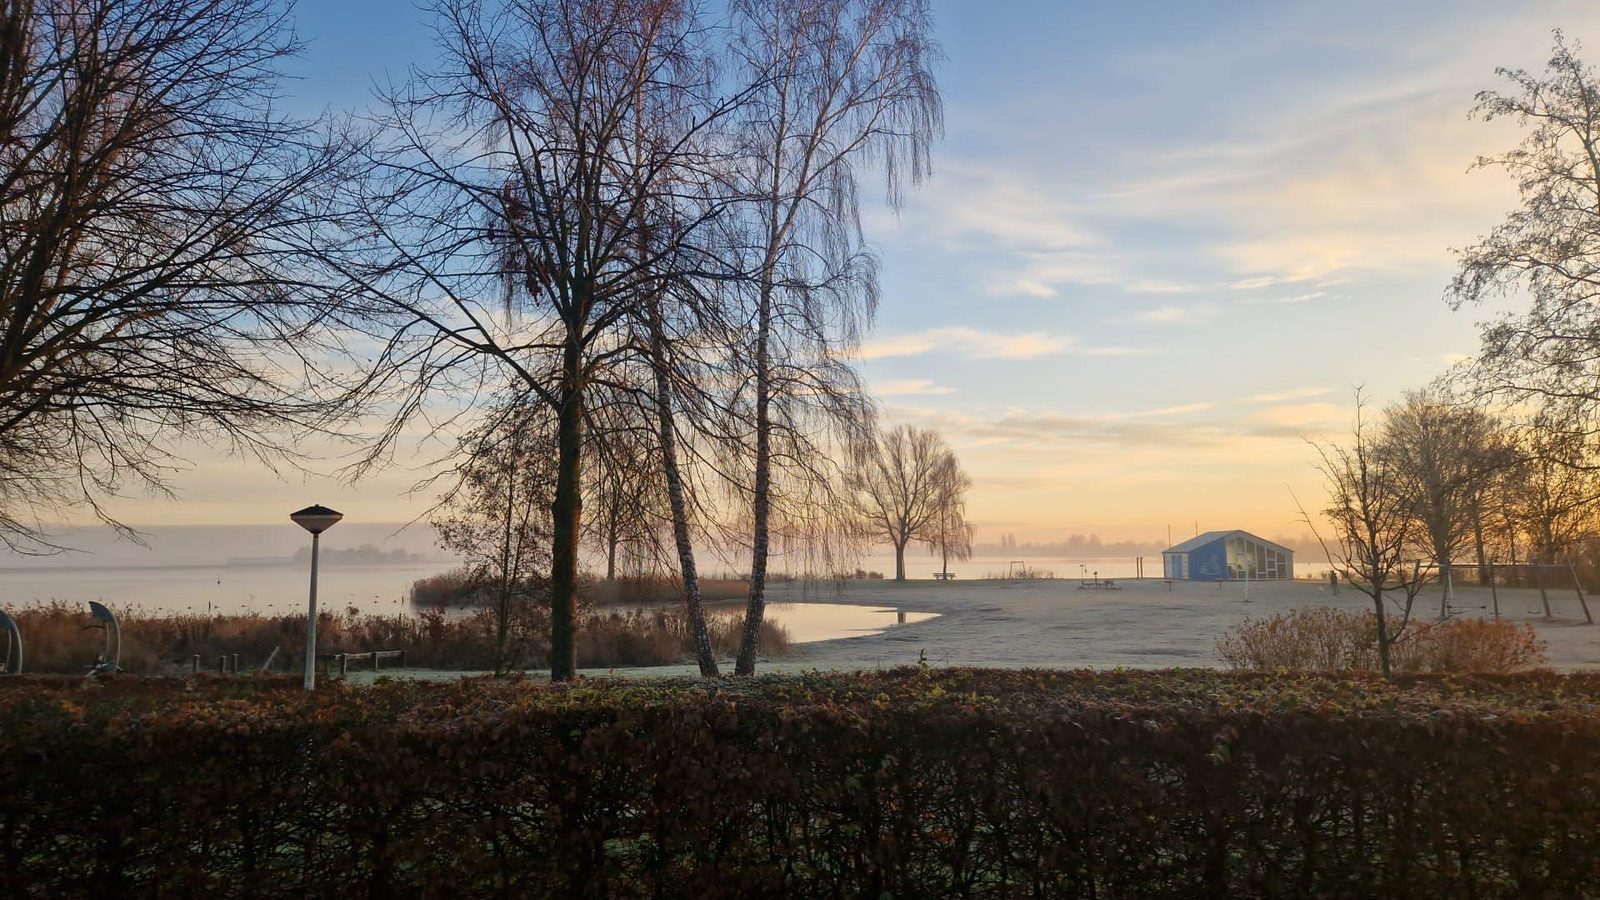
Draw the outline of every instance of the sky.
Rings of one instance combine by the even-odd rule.
[[[1476,92],[1502,86],[1496,66],[1543,69],[1555,27],[1600,52],[1600,5],[1585,3],[1404,2],[1137,3],[935,2],[946,120],[931,179],[896,213],[866,190],[868,237],[881,257],[882,301],[860,365],[889,422],[939,428],[974,480],[968,510],[982,543],[1009,532],[1030,540],[1091,531],[1113,539],[1182,539],[1199,530],[1240,527],[1272,536],[1303,532],[1291,491],[1314,506],[1322,492],[1308,443],[1348,428],[1357,384],[1381,404],[1427,382],[1477,349],[1477,323],[1496,309],[1449,310],[1442,298],[1458,249],[1490,229],[1517,201],[1513,184],[1498,170],[1469,171],[1476,156],[1508,149],[1519,139],[1515,124],[1469,119]],[[354,486],[323,475],[280,473],[189,446],[195,464],[177,479],[180,500],[132,497],[110,503],[113,514],[143,525],[275,523],[308,501],[335,505],[355,520],[401,522],[425,509],[429,495],[406,492],[426,472],[403,465]],[[287,101],[303,109],[358,109],[369,104],[373,80],[398,79],[434,54],[426,17],[410,5],[383,0],[305,1],[295,15],[308,52],[293,64]],[[337,463],[322,447],[307,466],[328,473]]]

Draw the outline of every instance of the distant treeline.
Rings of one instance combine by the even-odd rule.
[[[973,552],[977,556],[1028,555],[1085,558],[1147,557],[1160,555],[1169,545],[1163,541],[1104,541],[1096,534],[1074,534],[1062,540],[1040,542],[1018,541],[1014,533],[1003,533],[998,542],[974,544]],[[1305,562],[1325,561],[1325,555],[1315,539],[1308,534],[1293,538],[1264,536],[1269,540],[1295,551],[1298,561]],[[1172,543],[1178,543],[1193,535],[1175,535]]]
[[[386,551],[370,543],[366,543],[354,548],[336,549],[324,549],[319,552],[319,562],[339,564],[403,564],[429,562],[430,558],[422,554],[412,553],[400,548]],[[292,556],[295,562],[310,563],[310,547],[302,547]]]

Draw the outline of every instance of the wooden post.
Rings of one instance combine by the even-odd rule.
[[[407,664],[407,652],[403,647],[399,652],[399,665],[401,669],[406,668]]]
[[[1593,624],[1594,621],[1587,605],[1585,596],[1573,565],[1569,563],[1568,567],[1574,581],[1574,587],[1588,624]]]
[[[380,651],[374,650],[371,653],[373,665],[373,671],[377,672],[381,669],[380,655]]]
[[[230,670],[235,674],[239,674],[239,655],[236,653],[230,655]]]
[[[347,655],[344,653],[339,653],[337,657],[339,675],[342,677],[347,675],[348,671],[348,664]]]
[[[1493,603],[1493,616],[1497,622],[1500,618],[1500,612],[1498,600],[1498,595],[1493,564],[1488,564],[1488,574]]]
[[[227,655],[224,654],[219,657],[219,673],[226,674],[227,672]]]
[[[199,654],[193,654],[191,661],[191,673],[196,675],[199,671],[201,658]]]

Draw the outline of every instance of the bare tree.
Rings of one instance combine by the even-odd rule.
[[[948,580],[951,576],[948,565],[951,559],[963,561],[971,558],[974,530],[966,521],[965,494],[970,485],[970,480],[961,472],[960,477],[946,480],[941,486],[937,503],[939,510],[929,543],[930,552],[939,553],[941,560],[941,576]]]
[[[907,545],[918,541],[948,553],[952,547],[959,553],[966,544],[961,514],[965,493],[971,483],[956,458],[936,431],[901,425],[884,434],[864,453],[852,478],[863,527],[870,537],[890,543],[894,547],[896,560],[895,580],[905,581],[905,552]]]
[[[806,416],[803,407],[848,420],[861,417],[854,379],[844,359],[876,304],[875,266],[859,235],[857,171],[876,164],[886,176],[890,203],[897,203],[902,173],[917,181],[928,171],[928,148],[941,123],[940,99],[931,72],[931,21],[925,0],[734,0],[734,56],[743,80],[757,87],[743,111],[745,164],[741,171],[749,225],[745,245],[754,297],[749,358],[754,383],[750,502],[752,532],[750,590],[736,674],[753,674],[762,619],[774,504],[775,461],[802,460],[810,454],[774,446],[776,431]],[[808,427],[786,432],[803,436]]]
[[[541,592],[549,562],[551,486],[554,472],[553,435],[546,406],[513,401],[492,410],[487,420],[462,439],[453,483],[442,498],[431,521],[441,546],[464,557],[474,585],[490,588],[494,595],[496,673],[507,672],[513,661],[508,646],[509,628],[518,607],[530,606]]]
[[[390,146],[376,160],[384,180],[368,187],[372,266],[361,275],[375,303],[370,315],[391,327],[384,352],[361,392],[393,395],[403,411],[387,439],[432,396],[510,379],[550,409],[555,419],[557,469],[552,507],[551,674],[557,681],[573,677],[584,458],[595,390],[627,387],[617,371],[638,352],[624,327],[676,265],[667,258],[692,252],[690,237],[715,211],[687,199],[696,182],[685,178],[701,152],[702,129],[722,113],[707,97],[693,6],[671,0],[518,0],[489,9],[476,0],[445,0],[436,7],[445,62],[391,97]],[[678,211],[670,218],[649,214],[668,202]]]
[[[1381,672],[1391,675],[1391,648],[1409,625],[1415,598],[1426,578],[1415,564],[1407,571],[1407,554],[1423,535],[1419,519],[1413,514],[1411,493],[1388,454],[1382,451],[1366,423],[1362,393],[1357,390],[1355,418],[1349,445],[1316,445],[1319,463],[1329,494],[1329,505],[1323,513],[1333,527],[1334,545],[1321,542],[1327,557],[1346,581],[1372,598]],[[1401,616],[1398,628],[1391,630],[1388,596],[1398,590],[1403,598],[1395,602]],[[1301,510],[1305,520],[1322,541],[1315,522]]]
[[[737,448],[738,440],[717,425],[728,422],[729,410],[719,399],[718,382],[725,381],[715,361],[724,359],[728,348],[737,346],[736,329],[721,316],[721,304],[695,302],[668,304],[658,292],[642,311],[639,341],[646,347],[652,391],[648,403],[655,416],[657,448],[679,572],[683,583],[686,612],[695,641],[697,662],[702,677],[714,678],[720,674],[711,643],[701,592],[694,543],[693,508],[694,441],[680,438],[680,406],[689,408],[688,424],[721,449]],[[683,282],[674,280],[668,288],[685,289]],[[682,451],[686,446],[692,450],[687,464]],[[711,362],[700,354],[707,351]]]
[[[595,439],[591,441],[585,505],[595,513],[587,518],[585,528],[604,559],[606,582],[616,582],[620,565],[624,574],[638,575],[664,561],[660,527],[668,521],[667,496],[655,440],[641,410],[631,403],[618,403],[591,433]]]
[[[1529,561],[1547,563],[1570,562],[1581,541],[1594,532],[1600,501],[1600,469],[1595,466],[1586,426],[1558,422],[1550,416],[1548,407],[1535,416],[1521,435],[1520,459],[1510,484],[1516,518],[1524,531]]]
[[[1543,73],[1503,69],[1496,71],[1511,83],[1511,92],[1480,92],[1474,114],[1485,120],[1510,118],[1527,130],[1521,145],[1503,154],[1478,160],[1478,166],[1501,168],[1516,179],[1522,203],[1497,228],[1460,254],[1460,268],[1445,295],[1454,308],[1510,292],[1524,293],[1532,302],[1525,314],[1497,319],[1484,327],[1482,352],[1476,370],[1486,390],[1504,393],[1512,400],[1580,401],[1591,405],[1600,399],[1600,304],[1600,189],[1600,78],[1580,57],[1580,47],[1556,31],[1552,56]]]
[[[1387,410],[1377,450],[1386,457],[1386,470],[1401,483],[1413,514],[1422,528],[1427,552],[1437,566],[1442,586],[1440,617],[1446,617],[1453,594],[1452,568],[1457,552],[1474,539],[1481,498],[1495,472],[1511,462],[1494,420],[1479,409],[1447,402],[1428,390],[1408,392],[1402,402]]]
[[[285,431],[321,427],[329,408],[312,392],[323,351],[332,351],[337,295],[325,255],[334,251],[329,202],[352,148],[325,126],[288,119],[273,108],[280,62],[297,51],[282,5],[272,0],[0,0],[0,539],[21,552],[50,550],[39,523],[81,505],[115,526],[100,503],[129,484],[164,493],[175,465],[170,442],[189,435],[263,458],[279,457]]]

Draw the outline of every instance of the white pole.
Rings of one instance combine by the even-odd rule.
[[[315,686],[315,664],[317,613],[317,581],[319,545],[320,533],[313,533],[313,545],[311,559],[310,589],[307,630],[306,652],[304,670],[304,690],[311,691]]]

